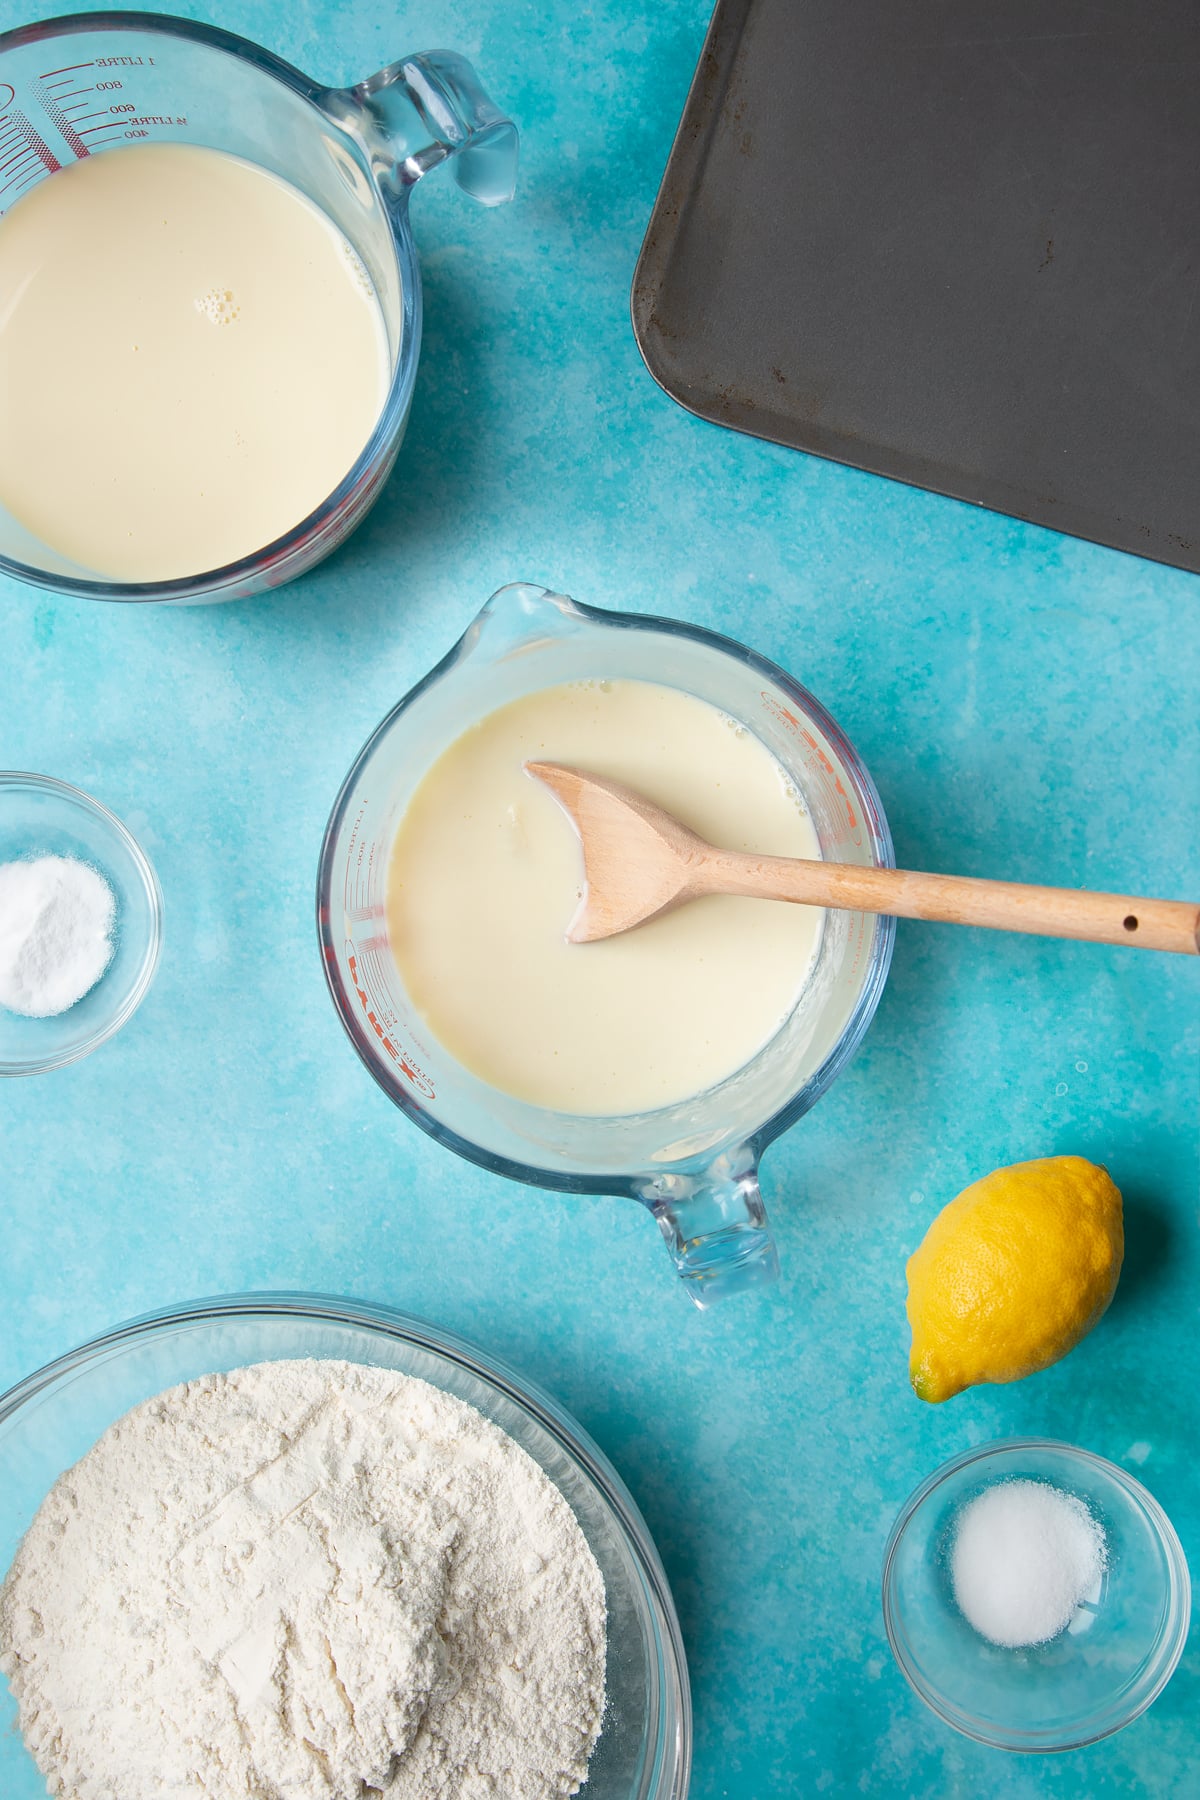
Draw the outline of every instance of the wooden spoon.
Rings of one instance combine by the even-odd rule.
[[[789,859],[722,850],[707,843],[662,808],[622,785],[553,762],[526,762],[525,771],[548,786],[574,824],[583,848],[586,888],[566,936],[579,944],[621,933],[681,903],[708,894],[731,894],[791,901],[824,907],[931,920],[1192,954],[1200,954],[1200,906],[1188,903],[802,859]]]

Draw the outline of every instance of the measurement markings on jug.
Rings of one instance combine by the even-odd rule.
[[[21,111],[17,109],[7,113],[0,121],[0,196],[16,195],[45,173],[52,173],[61,168],[61,164]]]
[[[412,1087],[425,1098],[431,1100],[436,1097],[433,1081],[418,1064],[412,1054],[400,1047],[394,1012],[379,1001],[374,991],[374,979],[368,971],[367,959],[360,959],[352,945],[347,941],[346,949],[348,970],[353,988],[368,1022],[385,1050]]]
[[[53,71],[40,78],[39,96],[45,112],[77,158],[84,158],[105,145],[127,140],[141,140],[149,136],[151,128],[187,126],[187,115],[139,114],[137,101],[121,99],[105,100],[103,96],[126,92],[125,82],[117,76],[85,85],[81,70],[139,66],[142,58],[111,58],[74,66],[65,71]],[[89,107],[89,100],[102,102]]]
[[[810,750],[826,776],[833,781],[835,790],[841,801],[855,845],[861,847],[863,841],[861,823],[842,781],[830,759],[814,736],[802,725],[799,717],[765,689],[759,693],[765,712],[794,735],[798,735]]]
[[[360,805],[350,832],[343,884],[343,906],[345,911],[354,916],[360,916],[362,904],[358,879],[363,859],[365,840],[360,833],[366,810],[366,802]]]
[[[53,96],[43,92],[42,99],[43,108],[49,118],[77,158],[82,159],[90,154],[89,148],[77,130],[73,121],[66,114]]]
[[[800,721],[796,714],[786,707],[766,689],[760,691],[760,698],[767,714],[793,732],[799,729]]]
[[[39,99],[47,116],[77,159],[84,159],[104,143],[115,140],[121,133],[112,131],[114,123],[108,106],[84,110],[96,93],[96,86],[86,83],[82,72],[95,66],[87,63],[48,73],[39,78]],[[120,82],[105,85],[120,87]],[[96,138],[95,142],[85,142],[90,138]],[[97,138],[102,131],[108,135]]]

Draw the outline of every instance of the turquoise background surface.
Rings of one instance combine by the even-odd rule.
[[[413,204],[425,278],[426,338],[410,429],[394,478],[362,530],[317,573],[263,601],[176,611],[68,602],[0,581],[0,762],[80,784],[128,822],[156,864],[166,899],[165,957],[148,1001],[118,1038],[81,1064],[0,1092],[0,1388],[121,1318],[202,1294],[284,1285],[387,1301],[470,1336],[541,1382],[571,1408],[623,1472],[660,1547],[681,1613],[695,1695],[695,1800],[821,1795],[1180,1795],[1195,1791],[1200,1684],[1196,1639],[1165,1696],[1127,1732],[1082,1754],[1029,1761],[978,1748],[925,1713],[891,1662],[878,1603],[881,1554],[894,1513],[941,1459],[996,1436],[1035,1432],[1081,1443],[1139,1473],[1173,1518],[1196,1569],[1200,1524],[1196,1479],[1200,965],[1166,956],[901,923],[892,978],[862,1054],[814,1112],[767,1154],[763,1177],[785,1271],[778,1289],[701,1315],[684,1300],[650,1218],[630,1202],[527,1192],[458,1161],[408,1125],[367,1078],[333,1014],[316,952],[312,895],[321,831],[344,772],[376,723],[502,583],[527,578],[598,604],[671,614],[731,633],[787,667],[833,711],[875,774],[902,865],[1196,897],[1200,595],[1194,578],[735,435],[694,420],[659,392],[638,358],[627,313],[632,269],[704,32],[706,0],[451,0],[397,5],[216,1],[183,11],[253,36],[324,81],[349,82],[406,52],[443,45],[464,51],[524,132],[516,203],[485,213],[435,174]],[[1023,1383],[924,1408],[907,1388],[904,1262],[945,1200],[994,1165],[1060,1151],[1103,1160],[1127,1195],[1128,1265],[1110,1315],[1065,1363]]]

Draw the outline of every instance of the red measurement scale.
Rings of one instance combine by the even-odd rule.
[[[47,173],[54,173],[62,166],[45,141],[30,124],[25,114],[17,104],[15,92],[9,84],[0,85],[0,208],[7,205],[36,180]]]
[[[153,65],[153,57],[130,56],[99,58],[46,70],[38,75],[22,97],[8,83],[0,83],[0,213],[44,175],[55,172],[64,166],[45,135],[30,122],[35,110],[69,150],[71,158],[78,161],[103,148],[146,140],[157,127],[187,125],[186,116],[142,113],[137,101],[129,97],[130,78]]]

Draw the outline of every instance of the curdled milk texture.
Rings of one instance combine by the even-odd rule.
[[[783,771],[759,739],[719,710],[683,691],[636,680],[574,682],[529,694],[475,723],[436,761],[414,794],[396,833],[389,870],[387,909],[390,945],[409,996],[448,1052],[490,1085],[534,1104],[577,1115],[625,1115],[675,1103],[733,1075],[773,1036],[797,1002],[816,955],[823,910],[735,897],[705,897],[610,940],[579,945],[564,939],[582,888],[583,858],[572,826],[547,789],[522,771],[525,760],[546,759],[584,768],[638,789],[721,847],[788,856],[820,856],[815,828]]]
[[[325,499],[352,467],[376,423],[390,382],[386,334],[378,302],[359,261],[334,224],[297,190],[258,167],[222,152],[183,144],[153,144],[107,151],[66,167],[38,184],[0,219],[0,504],[39,539],[94,574],[113,581],[156,582],[203,573],[250,555],[291,530]]]

